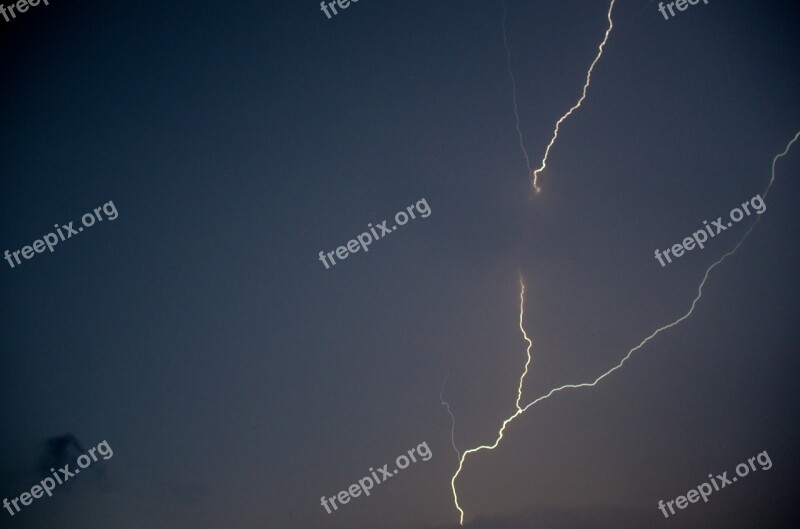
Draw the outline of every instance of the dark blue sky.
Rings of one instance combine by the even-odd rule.
[[[707,267],[732,248],[753,222],[750,218],[663,269],[653,256],[766,188],[771,162],[800,128],[797,3],[709,0],[666,21],[647,0],[616,0],[615,25],[583,106],[563,126],[541,181],[543,192],[533,197],[517,135],[502,35],[502,3],[362,0],[328,21],[316,2],[101,2],[52,0],[0,25],[0,134],[2,249],[14,251],[111,200],[120,214],[13,268],[2,264],[0,496],[14,498],[41,480],[48,439],[71,434],[85,449],[107,440],[115,455],[11,517],[0,510],[0,526],[97,529],[316,528],[452,529],[459,522],[449,483],[458,463],[450,445],[450,419],[438,400],[443,378],[456,420],[455,440],[461,450],[493,441],[501,421],[512,413],[526,348],[518,327],[519,273],[527,284],[525,326],[535,345],[523,399],[526,403],[557,386],[594,380],[655,329],[686,313]],[[714,271],[692,318],[652,341],[599,386],[555,395],[512,423],[499,449],[472,457],[457,481],[467,527],[485,529],[780,527],[797,526],[798,424],[798,218],[793,205],[800,190],[800,144],[779,162],[765,213],[739,252]],[[508,32],[524,146],[538,163],[558,118],[575,103],[606,26],[607,1],[508,1]],[[656,507],[766,449],[774,468],[754,474],[665,521]],[[319,502],[424,441],[434,454],[374,490],[328,515]],[[318,258],[423,197],[433,211],[327,271]]]

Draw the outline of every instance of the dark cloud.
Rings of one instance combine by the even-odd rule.
[[[71,433],[67,433],[62,435],[48,438],[44,444],[44,452],[40,459],[39,468],[40,473],[45,474],[49,474],[51,468],[60,468],[67,464],[73,464],[79,455],[85,452],[77,438]]]

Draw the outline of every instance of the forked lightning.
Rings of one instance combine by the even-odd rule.
[[[744,234],[735,246],[707,268],[693,300],[687,312],[675,320],[655,330],[637,345],[629,350],[617,364],[591,382],[565,385],[553,389],[523,407],[520,406],[523,382],[528,370],[531,360],[530,349],[532,344],[523,327],[524,283],[520,277],[521,292],[520,297],[520,328],[528,345],[527,351],[528,357],[523,374],[520,379],[515,413],[504,420],[494,443],[490,445],[483,445],[464,451],[460,458],[458,468],[452,478],[451,483],[455,506],[460,514],[460,524],[463,525],[464,513],[460,505],[456,487],[456,481],[462,470],[467,457],[471,454],[484,450],[493,450],[498,446],[503,437],[506,428],[513,420],[538,403],[563,390],[592,387],[611,374],[621,368],[626,361],[638,350],[662,332],[676,326],[690,317],[702,296],[703,290],[711,271],[731,256],[735,254],[761,219],[760,215]],[[775,168],[778,160],[788,154],[791,147],[800,137],[800,131],[798,131],[782,152],[773,158],[771,169],[771,178],[763,193],[766,197],[775,179]]]

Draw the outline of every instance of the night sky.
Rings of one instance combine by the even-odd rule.
[[[653,253],[670,247],[765,189],[773,161],[800,129],[800,5],[791,0],[708,0],[664,20],[654,1],[616,0],[613,29],[582,106],[563,124],[540,180],[542,193],[533,193],[516,126],[499,1],[361,0],[328,20],[317,1],[114,2],[50,0],[0,24],[0,252],[20,250],[48,233],[112,201],[117,213],[13,267],[1,260],[0,497],[12,500],[104,440],[114,452],[14,515],[0,509],[0,528],[163,529],[454,529],[460,525],[449,482],[460,462],[451,445],[451,419],[439,398],[444,379],[458,450],[494,442],[503,419],[513,414],[527,347],[519,328],[520,276],[526,284],[524,327],[534,344],[521,402],[527,403],[558,386],[593,381],[656,329],[687,313],[707,268],[735,246],[756,220],[754,214],[662,268]],[[469,529],[785,528],[799,525],[799,287],[800,139],[778,163],[763,215],[737,253],[712,271],[691,318],[653,339],[596,387],[560,392],[509,424],[499,448],[470,455],[456,485]],[[506,0],[508,37],[523,147],[538,166],[557,120],[576,102],[606,28],[609,2],[598,0]],[[330,514],[319,503],[423,442],[433,453]],[[658,507],[765,450],[773,463],[665,519]],[[330,252],[423,198],[431,210],[326,270],[318,252]]]

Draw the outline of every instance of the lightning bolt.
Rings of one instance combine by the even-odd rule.
[[[533,170],[531,166],[530,158],[524,144],[523,136],[520,127],[520,120],[518,110],[516,91],[516,83],[515,78],[511,64],[511,53],[507,37],[506,22],[508,11],[504,0],[500,0],[503,6],[504,12],[502,23],[503,40],[505,49],[507,53],[507,69],[511,80],[512,88],[513,109],[516,121],[516,128],[518,135],[520,147],[525,158],[529,176]]]
[[[461,454],[456,446],[454,438],[455,418],[451,410],[450,406],[448,402],[444,400],[444,392],[449,376],[449,372],[445,378],[440,393],[440,400],[442,404],[446,409],[451,418],[451,443],[453,448],[456,453],[458,459],[461,460]]]
[[[531,352],[532,342],[528,336],[523,326],[524,308],[524,297],[525,287],[522,276],[520,271],[520,286],[521,290],[520,295],[520,304],[519,327],[525,340],[527,341],[528,345],[526,349],[527,359],[523,373],[520,378],[518,389],[518,395],[516,403],[517,410],[520,411],[520,403],[522,396],[522,389],[525,378],[528,372],[529,366],[531,362]]]
[[[763,194],[765,196],[761,197],[765,199],[775,179],[775,167],[778,160],[783,157],[788,153],[791,148],[792,144],[796,142],[800,136],[800,131],[798,131],[791,141],[787,145],[783,152],[777,155],[773,160],[771,168],[771,178]],[[757,219],[760,219],[760,215]]]
[[[520,303],[519,326],[524,338],[528,344],[526,350],[527,358],[524,370],[520,378],[518,388],[518,394],[516,402],[516,413],[504,422],[499,434],[501,439],[506,425],[511,420],[523,412],[525,408],[520,407],[520,403],[522,398],[522,390],[525,378],[528,372],[532,357],[531,352],[532,342],[528,336],[523,326],[524,312],[524,301],[525,285],[520,272]],[[457,492],[455,486],[455,482],[463,467],[467,455],[488,447],[481,447],[470,449],[459,456],[459,466],[451,481],[451,485],[454,497],[455,506],[460,513],[460,524],[463,525],[464,513],[459,504]]]
[[[607,14],[609,25],[603,39],[598,48],[598,53],[589,68],[587,74],[581,97],[556,123],[552,138],[547,146],[540,166],[532,172],[532,184],[535,192],[539,193],[542,190],[538,184],[538,179],[539,175],[546,167],[550,151],[557,139],[561,124],[575,111],[579,109],[586,97],[590,83],[593,70],[600,59],[613,27],[613,22],[611,16],[612,11],[616,0],[611,0]]]
[[[662,332],[674,327],[690,317],[702,296],[703,290],[711,272],[727,259],[735,254],[748,237],[760,220],[759,215],[755,221],[744,234],[735,246],[707,268],[700,283],[696,294],[687,312],[672,322],[658,328],[627,352],[617,364],[591,382],[564,385],[553,389],[524,406],[520,407],[522,385],[530,362],[530,349],[531,343],[522,325],[522,302],[524,298],[524,285],[520,277],[521,290],[520,328],[529,344],[528,349],[528,362],[521,378],[518,391],[517,410],[514,414],[504,420],[494,443],[490,445],[483,445],[464,451],[460,459],[458,468],[451,480],[451,485],[455,506],[460,514],[460,525],[463,525],[464,512],[460,506],[455,483],[464,466],[467,456],[485,450],[494,450],[503,438],[506,427],[514,420],[530,408],[557,393],[565,390],[592,387],[622,367],[633,354]],[[775,170],[777,161],[788,153],[792,146],[800,137],[800,131],[798,131],[782,152],[774,157],[771,166],[771,177],[762,198],[766,197],[775,179]]]

